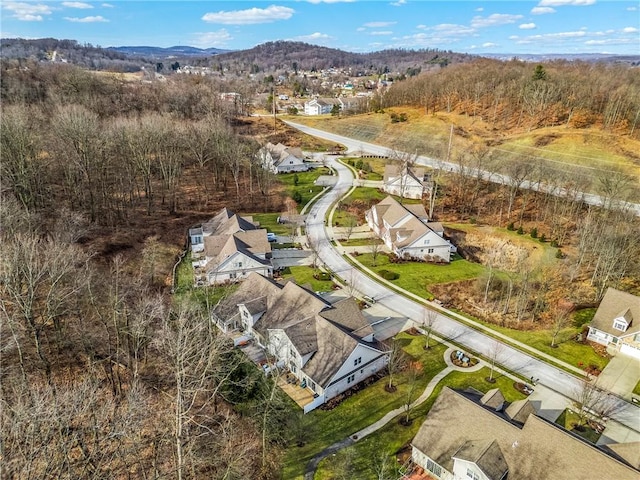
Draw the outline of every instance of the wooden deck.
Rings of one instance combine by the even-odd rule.
[[[300,387],[299,379],[294,383],[288,383],[286,374],[278,378],[278,386],[302,408],[313,401],[313,392],[308,388],[304,388]]]

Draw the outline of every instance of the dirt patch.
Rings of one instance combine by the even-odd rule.
[[[549,135],[544,135],[537,137],[534,138],[534,146],[537,147],[543,147],[548,145],[554,142],[559,136],[555,134],[547,134]]]

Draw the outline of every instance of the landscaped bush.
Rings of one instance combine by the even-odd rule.
[[[515,227],[513,222],[510,222],[507,226],[507,230],[510,231],[515,231]]]
[[[331,275],[327,272],[319,272],[313,275],[316,280],[329,281],[331,280]]]
[[[535,238],[534,239],[538,237],[538,232],[536,227],[533,227],[531,230],[530,234],[531,238]]]
[[[524,231],[522,226],[519,226],[517,230],[517,234],[522,235],[524,234]]]
[[[394,280],[398,279],[400,275],[398,273],[384,269],[379,271],[379,275],[383,278],[387,280]]]
[[[564,255],[560,248],[556,252],[555,257],[559,259],[565,258],[564,257]]]
[[[542,244],[543,243],[546,241],[546,237],[544,233],[540,235],[539,240]]]

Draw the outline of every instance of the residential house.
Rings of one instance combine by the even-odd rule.
[[[262,167],[274,173],[280,173],[301,172],[309,170],[309,165],[304,162],[304,155],[301,149],[296,147],[288,147],[280,143],[276,145],[268,142],[259,152],[258,154]]]
[[[288,282],[283,285],[252,272],[236,291],[216,308],[212,315],[214,322],[225,332],[236,330],[253,339],[276,358],[276,363],[286,368],[297,380],[297,384],[313,392],[312,401],[303,408],[308,412],[378,372],[386,366],[388,358],[385,348],[375,340],[373,330],[362,314],[354,298],[344,299],[332,305],[317,294],[292,282]]]
[[[387,247],[399,257],[449,263],[451,255],[457,251],[456,247],[444,238],[444,230],[442,224],[429,221],[427,213],[421,204],[413,204],[403,205],[390,196],[383,200],[366,212],[365,216],[369,226],[378,237],[382,239]]]
[[[622,444],[633,448],[618,448],[616,444],[600,448],[570,433],[561,427],[535,415],[535,409],[529,400],[521,400],[507,405],[501,394],[491,391],[486,394],[473,390],[458,391],[445,387],[437,399],[412,442],[412,479],[473,480],[490,480],[513,479],[521,480],[614,478],[618,480],[638,479],[637,456],[638,443]]]
[[[608,288],[590,324],[587,339],[606,346],[610,347],[610,350],[635,357],[640,359],[640,297],[611,288]]]
[[[356,97],[341,97],[337,98],[316,98],[304,103],[304,115],[317,115],[330,114],[336,104],[342,112],[343,111],[354,109],[359,105],[360,98]]]
[[[207,222],[199,226],[189,229],[189,234],[192,256],[192,262],[196,276],[196,285],[215,284],[240,281],[245,278],[252,272],[256,272],[266,276],[271,276],[273,272],[271,261],[271,247],[268,241],[266,229],[260,229],[253,221],[252,217],[241,217],[224,207],[217,215]]]
[[[430,182],[423,167],[410,167],[407,165],[401,165],[397,163],[387,163],[385,166],[382,190],[386,193],[404,198],[419,199],[423,198],[424,194],[430,191]]]

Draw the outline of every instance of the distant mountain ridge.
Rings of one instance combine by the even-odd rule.
[[[129,56],[158,58],[177,57],[186,57],[184,56],[198,57],[215,55],[232,51],[212,47],[203,49],[198,47],[186,46],[159,47],[151,46],[120,46],[118,47],[108,47],[107,50],[111,50]]]

